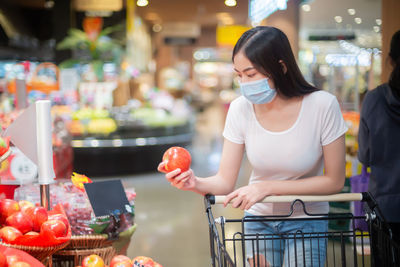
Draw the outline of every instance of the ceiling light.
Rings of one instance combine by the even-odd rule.
[[[341,23],[342,21],[342,17],[340,16],[335,16],[334,19],[337,23]]]
[[[382,20],[380,19],[376,19],[376,23],[379,27],[382,23]]]
[[[347,10],[349,15],[355,15],[356,13],[355,9],[351,8]]]
[[[152,28],[153,31],[156,32],[160,32],[162,30],[162,26],[159,24],[154,24]]]
[[[360,24],[362,23],[362,19],[358,17],[357,17],[355,18],[354,19],[355,23]]]
[[[231,7],[236,6],[237,3],[236,0],[225,0],[225,4],[226,6],[230,6]]]
[[[303,11],[307,12],[311,11],[311,6],[307,4],[306,4],[302,5],[302,7]]]
[[[143,7],[148,5],[148,0],[137,0],[137,6]]]
[[[377,34],[380,30],[380,27],[378,26],[374,26],[373,29]]]

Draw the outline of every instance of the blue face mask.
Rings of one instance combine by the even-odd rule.
[[[276,90],[271,88],[270,87],[268,83],[268,78],[257,80],[252,82],[240,83],[241,94],[247,98],[248,100],[254,104],[263,104],[271,102],[274,99],[276,95]]]

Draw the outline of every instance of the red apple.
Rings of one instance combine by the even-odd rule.
[[[191,160],[191,156],[189,152],[184,148],[180,147],[170,147],[163,155],[162,161],[165,163],[164,167],[166,171],[170,172],[178,168],[183,172],[186,171],[190,168]]]
[[[26,209],[25,209],[24,213],[28,215],[31,219],[33,223],[33,230],[36,231],[40,231],[40,226],[41,228],[42,223],[48,220],[48,214],[47,210],[43,207],[39,206],[40,207],[30,207]]]
[[[34,231],[30,231],[26,233],[23,235],[27,235],[34,236],[39,235],[39,233]]]
[[[14,213],[20,211],[20,208],[17,201],[10,199],[1,199],[0,202],[0,219],[2,223],[4,223],[7,217],[8,217]]]
[[[82,267],[104,267],[105,265],[103,259],[99,256],[95,254],[93,254],[86,256],[82,261]]]
[[[30,267],[32,266],[28,263],[23,261],[19,261],[15,262],[9,265],[8,267]]]
[[[13,241],[20,236],[22,236],[22,233],[17,229],[11,226],[5,226],[0,229],[0,239],[1,239],[7,243]]]
[[[132,267],[133,264],[130,258],[124,255],[117,255],[113,257],[110,263],[110,267]]]
[[[151,258],[143,256],[137,256],[132,260],[133,264],[133,267],[152,267],[154,265],[154,261]]]
[[[31,207],[33,208],[35,207],[34,203],[31,202],[26,200],[22,200],[18,201],[19,206],[21,211],[24,212],[27,208]]]
[[[62,237],[66,236],[67,232],[67,228],[65,224],[62,221],[58,220],[47,220],[49,221],[45,221],[41,226],[41,232],[53,232],[54,236],[57,237]]]
[[[68,229],[69,227],[69,221],[67,217],[65,215],[61,214],[52,214],[54,215],[49,215],[48,220],[59,220],[63,222],[64,222],[64,223]]]
[[[13,264],[14,263],[19,261],[18,257],[15,255],[8,255],[7,257],[6,255],[7,265],[9,266]]]
[[[20,211],[13,214],[6,218],[6,225],[14,227],[21,231],[23,234],[32,230],[33,228],[33,223],[29,216],[24,213]]]
[[[4,253],[0,252],[0,267],[6,267],[7,265],[7,259]]]

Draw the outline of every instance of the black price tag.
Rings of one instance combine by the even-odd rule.
[[[111,180],[107,181],[101,181],[90,183],[85,183],[84,186],[93,210],[96,217],[107,216],[111,214],[118,215],[124,213],[131,213],[132,211],[131,207],[125,193],[121,180]]]

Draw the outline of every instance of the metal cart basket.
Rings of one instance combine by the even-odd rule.
[[[245,216],[239,219],[228,219],[222,216],[214,218],[212,205],[223,203],[225,196],[205,196],[205,202],[206,212],[209,224],[211,261],[213,266],[223,267],[228,266],[315,266],[400,266],[400,247],[393,240],[391,231],[384,219],[373,197],[368,193],[343,193],[325,196],[268,196],[262,202],[278,203],[287,202],[291,203],[291,212],[284,216]],[[311,231],[307,232],[301,230],[270,234],[260,233],[245,233],[245,224],[251,222],[281,222],[283,221],[299,222],[310,221],[326,221],[346,222],[347,228],[339,229],[330,229],[320,232]],[[365,202],[365,216],[355,216],[351,213],[309,214],[305,207],[305,202],[322,202],[320,201],[337,202],[360,201]],[[298,217],[291,217],[295,203],[300,203],[306,216]],[[361,231],[355,227],[356,220],[366,220],[369,226],[369,232]],[[274,259],[271,260],[271,254],[274,258],[275,253],[269,254],[268,261],[265,256],[268,252],[276,250],[285,252],[278,262]],[[311,254],[317,250],[322,259],[315,261],[316,255]],[[247,258],[251,258],[250,263]]]

